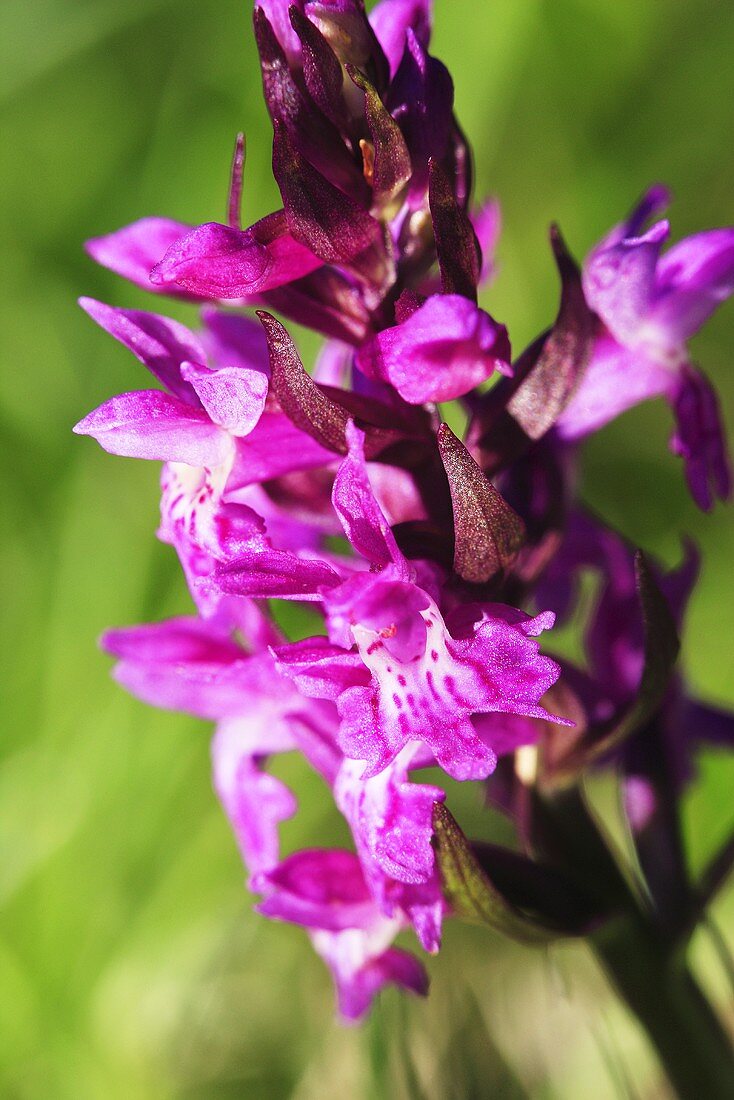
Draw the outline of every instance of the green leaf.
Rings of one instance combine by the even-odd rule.
[[[434,842],[444,893],[458,916],[472,922],[484,924],[523,943],[545,943],[559,935],[558,930],[548,928],[524,914],[507,900],[494,886],[479,864],[465,836],[449,810],[442,803],[434,803],[433,816]]]

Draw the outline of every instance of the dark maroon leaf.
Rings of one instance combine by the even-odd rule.
[[[246,145],[244,133],[240,132],[237,136],[231,170],[231,175],[228,202],[228,225],[232,228],[241,230],[241,201],[243,185],[243,178],[246,155]]]
[[[352,418],[365,432],[365,453],[370,460],[387,449],[408,439],[418,439],[424,450],[430,438],[429,421],[423,410],[408,409],[404,415],[374,399],[353,392],[315,383],[305,369],[292,340],[283,325],[266,311],[256,311],[267,337],[271,368],[271,385],[282,410],[295,425],[325,447],[340,454],[347,452],[345,433],[347,421]]]
[[[472,583],[485,583],[497,573],[511,564],[521,547],[525,532],[521,519],[509,506],[474,461],[467,450],[446,424],[441,424],[437,437],[439,450],[449,484],[454,515],[455,538],[454,569],[463,579]]]
[[[341,131],[346,131],[349,127],[349,118],[343,94],[343,83],[344,79],[342,66],[334,51],[321,32],[296,6],[290,6],[289,11],[290,21],[301,43],[302,51],[303,76],[309,93],[313,101],[329,120]]]
[[[285,54],[263,10],[256,7],[254,14],[254,30],[261,62],[264,94],[271,118],[286,128],[292,141],[302,155],[334,184],[365,202],[369,203],[369,189],[343,140],[339,131],[295,81]]]
[[[295,322],[316,330],[329,337],[356,345],[365,340],[370,330],[370,316],[358,288],[333,267],[323,266],[311,274],[260,295],[262,301]]]
[[[473,842],[471,847],[478,864],[496,888],[515,908],[532,917],[543,926],[567,935],[584,935],[604,917],[599,905],[560,869],[531,859],[517,852],[487,842]]]
[[[458,203],[451,183],[446,173],[439,163],[432,159],[429,163],[429,201],[443,292],[447,294],[459,294],[477,302],[477,289],[481,267],[481,250],[473,227],[467,212]]]
[[[452,569],[453,557],[453,539],[448,531],[426,520],[408,520],[392,526],[393,534],[400,549],[407,558],[437,561],[448,570]]]
[[[558,229],[554,226],[551,230],[551,242],[561,279],[561,302],[556,322],[545,340],[536,362],[518,385],[508,403],[508,410],[530,439],[537,440],[549,430],[565,407],[577,386],[589,361],[598,324],[596,317],[587,306],[583,293],[580,270],[568,252]]]
[[[351,390],[343,390],[327,384],[319,384],[321,391],[346,409],[354,419],[384,430],[396,438],[414,437],[423,439],[426,443],[432,439],[432,421],[430,415],[423,406],[412,406],[399,400],[389,405],[374,397]]]
[[[374,284],[388,286],[393,277],[393,265],[386,249],[386,239],[381,225],[357,202],[334,185],[305,159],[292,142],[287,130],[280,124],[274,121],[273,171],[282,195],[290,232],[326,263],[348,266]]]
[[[347,65],[347,71],[352,81],[365,95],[365,113],[372,141],[373,161],[368,180],[371,184],[373,193],[373,204],[381,208],[389,208],[400,201],[411,176],[412,170],[410,156],[399,126],[386,109],[375,88],[363,74],[352,65]]]
[[[271,384],[283,411],[296,426],[314,438],[323,446],[340,454],[346,454],[347,448],[345,433],[349,415],[343,408],[327,397],[306,372],[293,342],[286,330],[273,316],[264,311],[256,311],[267,337],[271,369]]]

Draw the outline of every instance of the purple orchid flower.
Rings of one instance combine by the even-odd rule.
[[[670,402],[677,424],[670,448],[684,459],[689,487],[694,500],[704,511],[711,508],[715,498],[727,499],[731,490],[730,466],[716,396],[708,380],[692,365],[686,344],[721,303],[734,293],[734,229],[718,229],[694,235],[660,254],[669,232],[668,221],[660,221],[643,233],[645,222],[669,203],[667,192],[662,187],[650,189],[624,223],[614,228],[587,258],[584,269],[584,290],[588,303],[605,325],[583,380],[556,426],[563,438],[577,439],[600,427],[631,406],[652,397],[663,396]]]
[[[505,327],[497,325],[487,313],[461,295],[438,295],[431,297],[398,325],[383,330],[369,343],[362,346],[356,357],[356,364],[365,375],[390,383],[407,402],[414,404],[448,401],[461,396],[483,383],[496,369],[504,374],[510,373],[510,347]]]
[[[309,850],[296,853],[271,870],[255,876],[252,887],[265,896],[257,908],[263,915],[301,925],[307,929],[314,947],[331,969],[337,989],[340,1014],[347,1021],[357,1020],[366,1012],[375,995],[388,983],[396,984],[419,995],[427,994],[428,982],[424,969],[412,955],[390,946],[401,927],[400,921],[383,917],[372,899],[358,859],[353,853],[340,850]]]
[[[80,302],[91,317],[132,352],[170,392],[143,391],[111,399],[80,422],[74,429],[77,433],[92,435],[111,453],[214,468],[234,459],[234,437],[247,435],[256,426],[266,402],[269,372],[266,347],[259,326],[247,319],[207,312],[204,317],[205,329],[201,340],[181,324],[158,315],[140,311],[116,309],[87,298]],[[227,358],[220,365],[208,366],[205,343]]]
[[[585,644],[588,665],[584,672],[564,664],[564,676],[584,714],[578,726],[588,728],[591,737],[597,727],[607,725],[630,708],[639,692],[645,661],[645,639],[636,578],[633,547],[587,512],[577,509],[570,518],[566,538],[539,587],[543,599],[552,602],[565,617],[572,611],[581,574],[589,570],[599,579],[600,588],[586,627]],[[605,762],[621,763],[624,774],[628,816],[633,829],[640,832],[649,820],[658,800],[648,773],[663,768],[670,788],[678,795],[693,777],[695,753],[702,744],[734,746],[734,717],[689,697],[683,677],[677,672],[671,678],[657,714]],[[698,575],[699,556],[690,542],[679,568],[667,571],[655,564],[655,578],[676,629],[682,631],[686,607]]]
[[[233,623],[226,623],[220,615],[218,620],[183,618],[106,632],[101,642],[104,649],[118,659],[114,675],[134,696],[159,707],[183,711],[218,722],[212,748],[215,786],[232,826],[245,862],[253,874],[276,864],[278,857],[277,824],[296,813],[295,799],[283,783],[262,770],[268,756],[295,748],[291,720],[306,706],[311,720],[323,721],[325,708],[302,699],[279,675],[267,648],[249,652],[232,638]],[[240,613],[240,623],[251,630],[262,647],[279,639],[268,622],[260,619],[259,632],[252,630],[257,611],[252,607],[247,615]]]
[[[346,919],[342,910],[334,918],[355,932],[352,936],[314,937],[314,944],[335,972],[338,983],[344,986],[342,1010],[346,1016],[360,1015],[371,999],[371,993],[357,1013],[344,1006],[355,1005],[356,988],[368,989],[377,975],[402,974],[407,956],[382,953],[399,929],[412,922],[426,950],[438,950],[444,904],[431,846],[433,802],[444,799],[440,789],[407,783],[407,760],[373,781],[359,780],[351,761],[342,761],[331,737],[337,723],[333,705],[301,696],[290,681],[281,676],[267,648],[248,652],[232,638],[232,624],[219,620],[184,619],[106,632],[101,644],[118,659],[114,676],[131,692],[148,703],[218,721],[212,745],[214,785],[230,822],[255,890],[270,896],[260,909],[270,915],[283,917],[283,904],[270,897],[273,882],[283,883],[278,861],[278,825],[296,812],[296,799],[284,784],[263,769],[269,755],[301,749],[335,789],[335,799],[352,826],[362,866],[348,853],[339,853],[357,887],[361,903]],[[259,647],[281,640],[252,605],[239,621],[254,634]],[[298,921],[331,933],[336,930],[327,916],[316,927],[302,913]],[[356,986],[352,1000],[346,995],[352,984]],[[414,961],[410,973],[423,973]]]
[[[440,766],[456,779],[485,778],[496,765],[496,754],[477,734],[470,720],[471,714],[499,712],[551,717],[539,701],[560,674],[556,663],[539,655],[533,636],[552,625],[554,615],[546,613],[533,619],[511,609],[493,608],[451,633],[431,595],[415,583],[415,572],[399,550],[371,488],[365,467],[362,434],[352,426],[348,427],[349,453],[341,466],[334,484],[334,505],[350,541],[376,572],[358,572],[342,583],[322,591],[331,643],[313,640],[279,648],[278,659],[304,693],[336,699],[342,721],[340,743],[346,756],[366,761],[365,779],[381,773],[410,742],[426,742]]]
[[[696,572],[692,555],[672,574],[641,564],[624,541],[583,512],[577,502],[578,441],[639,401],[663,395],[677,419],[672,448],[684,458],[691,492],[703,509],[730,492],[730,475],[716,395],[688,356],[687,341],[734,288],[734,229],[698,234],[662,253],[668,223],[644,226],[668,201],[658,187],[595,248],[580,273],[555,227],[550,235],[562,289],[557,320],[512,363],[508,331],[478,305],[478,288],[492,277],[500,220],[497,202],[472,205],[471,153],[454,116],[452,77],[430,52],[431,0],[383,0],[368,17],[362,0],[262,0],[253,11],[265,100],[273,125],[273,171],[283,206],[245,229],[240,221],[245,139],[236,140],[225,223],[191,226],[151,217],[87,244],[93,258],[143,288],[190,302],[208,301],[198,332],[158,314],[81,300],[86,311],[143,363],[162,387],[113,397],[75,426],[111,453],[162,461],[160,537],[177,551],[198,615],[108,632],[103,639],[121,683],[144,702],[213,720],[212,777],[264,915],[303,926],[333,974],[342,1018],[359,1019],[385,984],[425,994],[427,977],[417,959],[392,945],[397,934],[411,927],[425,952],[438,951],[445,916],[469,912],[528,933],[587,929],[609,912],[606,883],[598,898],[551,846],[528,857],[489,846],[472,849],[445,805],[446,792],[418,773],[436,766],[457,781],[483,780],[530,840],[529,815],[587,768],[613,765],[621,771],[628,816],[650,898],[679,922],[691,898],[675,827],[677,799],[693,773],[693,752],[702,740],[732,747],[732,718],[690,699],[674,665],[683,610]],[[351,831],[354,851],[312,848],[280,858],[280,826],[297,812],[296,796],[267,768],[271,756],[288,752],[306,759]],[[573,608],[578,574],[592,570],[600,592],[584,638],[584,669],[541,655],[537,637]],[[308,604],[323,633],[287,637],[275,626],[269,600]],[[328,337],[312,375],[272,310]],[[470,420],[464,441],[452,432],[435,405],[459,399]],[[224,300],[233,310],[256,305],[261,323],[217,307]]]

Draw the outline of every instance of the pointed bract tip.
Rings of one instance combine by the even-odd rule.
[[[565,239],[557,222],[552,222],[549,228],[549,236],[550,242],[556,261],[559,266],[565,262],[576,263],[570,253]]]

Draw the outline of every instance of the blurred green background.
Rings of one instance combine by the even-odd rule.
[[[5,166],[0,218],[5,286],[1,298],[3,513],[0,793],[0,1095],[27,1100],[250,1098],[261,1100],[523,1097],[575,1100],[649,1096],[655,1069],[644,1041],[580,945],[538,950],[516,948],[479,929],[449,924],[441,957],[429,961],[434,987],[427,1003],[387,993],[364,1029],[343,1029],[334,1023],[330,980],[300,931],[253,916],[234,842],[210,789],[207,727],[194,720],[149,710],[116,688],[94,643],[102,628],[186,611],[188,601],[172,551],[156,542],[157,472],[153,465],[112,458],[70,431],[73,422],[109,395],[147,385],[138,363],[92,324],[74,304],[81,293],[128,306],[156,304],[86,259],[81,242],[150,213],[195,223],[223,217],[231,145],[239,127],[249,136],[244,217],[249,221],[274,207],[270,146],[246,0],[5,0],[0,7],[0,98]],[[734,221],[734,7],[719,0],[496,0],[437,0],[434,49],[454,73],[459,116],[476,149],[478,193],[496,192],[504,203],[500,277],[485,299],[520,347],[553,317],[557,287],[545,239],[548,222],[556,218],[579,256],[658,178],[672,185],[674,236]],[[703,518],[686,497],[679,463],[667,453],[668,411],[657,403],[625,415],[589,444],[584,465],[583,496],[636,541],[673,562],[682,532],[693,532],[704,550],[704,573],[692,605],[684,657],[691,683],[704,698],[734,705],[734,512],[724,509]],[[713,753],[701,761],[700,784],[685,805],[692,864],[699,866],[732,824],[733,762]],[[698,340],[695,352],[718,385],[730,423],[734,423],[734,307],[728,306]],[[296,761],[281,769],[303,792],[301,816],[286,829],[286,847],[329,841],[334,810]],[[451,789],[451,806],[467,826],[501,837],[500,823],[481,820],[478,793]],[[696,962],[723,1012],[733,1014],[705,935],[696,944]],[[729,896],[714,914],[725,933],[734,909]]]

